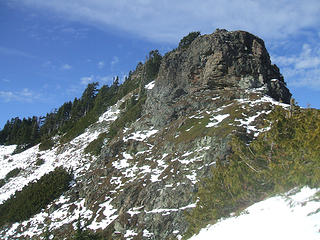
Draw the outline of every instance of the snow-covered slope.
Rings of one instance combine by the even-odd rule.
[[[74,179],[69,190],[49,204],[46,208],[26,221],[0,226],[0,239],[43,239],[45,230],[58,239],[68,239],[75,233],[77,219],[81,220],[81,226],[92,232],[99,232],[106,239],[180,239],[187,233],[188,225],[186,214],[199,207],[201,202],[199,195],[203,183],[212,176],[212,171],[218,162],[227,165],[233,153],[233,141],[236,137],[248,144],[264,131],[268,131],[270,124],[263,122],[275,106],[290,107],[279,102],[290,103],[291,95],[278,68],[272,64],[267,51],[262,40],[251,34],[241,31],[229,32],[225,30],[217,30],[214,34],[196,37],[189,46],[175,49],[167,54],[153,66],[149,60],[144,64],[139,63],[134,73],[113,93],[118,99],[127,94],[124,98],[101,115],[98,121],[87,128],[84,133],[67,143],[60,143],[60,136],[54,137],[55,144],[51,150],[39,151],[39,147],[35,146],[19,154],[11,155],[15,146],[0,146],[0,203],[31,182],[60,166],[73,171]],[[290,199],[293,212],[300,212],[299,208],[317,212],[307,218],[313,223],[317,220],[319,205],[315,198],[303,205],[294,192],[283,196],[266,200],[269,207],[276,202],[280,204],[286,199]],[[236,220],[264,212],[254,206],[248,209],[249,214],[242,215]],[[99,156],[84,153],[87,146],[93,152]],[[283,115],[290,116],[292,108]],[[310,189],[310,196],[316,191]],[[284,229],[287,221],[282,221]]]
[[[193,236],[190,240],[206,240],[217,239],[221,240],[238,239],[254,240],[258,239],[263,240],[279,239],[302,240],[316,240],[320,239],[320,189],[312,189],[305,187],[299,190],[294,190],[281,196],[276,196],[257,203],[244,210],[242,214],[222,220],[214,225],[209,226],[205,229],[202,229],[198,235]]]
[[[211,132],[224,134],[241,128],[248,134],[256,136],[261,132],[267,130],[259,124],[275,105],[279,105],[285,108],[289,105],[282,104],[263,94],[263,87],[246,91],[242,98],[226,101],[217,96],[211,98],[217,107],[203,109],[200,111],[192,112],[183,119],[179,119],[171,125],[162,129],[144,125],[144,119],[140,119],[130,127],[125,128],[115,141],[109,146],[119,146],[111,156],[109,152],[104,153],[98,158],[89,154],[84,154],[85,147],[101,133],[107,131],[111,123],[116,120],[120,113],[119,107],[126,99],[120,101],[101,116],[98,121],[87,129],[84,133],[68,143],[61,145],[57,142],[52,150],[38,151],[38,145],[19,154],[11,155],[15,146],[0,146],[0,163],[3,167],[0,172],[0,178],[4,178],[8,172],[19,167],[21,170],[18,175],[10,179],[0,190],[0,201],[5,201],[11,194],[59,166],[73,169],[75,180],[72,187],[81,192],[77,198],[68,192],[55,200],[45,209],[28,220],[21,223],[16,223],[2,230],[0,234],[4,239],[18,238],[34,238],[42,234],[45,228],[43,223],[46,222],[48,230],[53,231],[71,225],[75,230],[78,217],[81,216],[82,224],[94,231],[113,227],[115,236],[125,239],[132,239],[140,234],[143,239],[161,239],[159,231],[166,220],[172,223],[165,226],[172,231],[166,234],[181,240],[186,225],[183,213],[196,205],[191,195],[196,185],[214,163],[215,155],[224,144],[219,140],[216,144],[214,138],[207,135]],[[316,211],[320,205],[314,198],[306,204],[302,204],[316,191],[304,189],[300,194],[272,198],[248,208],[249,213],[223,221],[204,231],[191,239],[208,239],[214,234],[228,235],[230,230],[222,234],[217,226],[229,226],[233,228],[233,224],[251,225],[249,234],[253,233],[252,228],[273,229],[271,218],[281,219],[280,212],[287,218],[292,212],[292,220]],[[312,229],[311,237],[317,235],[319,212],[301,219],[309,219],[308,228],[304,222],[304,229]],[[185,144],[186,138],[191,135],[196,135],[194,142]],[[289,227],[288,222],[283,220],[280,229]],[[131,225],[132,221],[144,222],[144,225]],[[269,220],[260,224],[258,217]],[[127,223],[123,225],[122,218],[127,218]],[[198,131],[204,131],[204,135],[198,135]],[[243,218],[244,223],[238,223]],[[36,164],[42,159],[41,164]]]
[[[81,176],[88,170],[90,163],[96,159],[96,157],[88,154],[84,154],[84,150],[89,143],[98,137],[100,133],[108,128],[110,124],[117,118],[120,112],[118,107],[123,101],[119,101],[117,104],[111,107],[99,118],[98,122],[89,127],[85,132],[68,143],[61,145],[59,143],[58,137],[56,137],[56,143],[53,149],[45,151],[39,151],[39,145],[35,146],[21,153],[12,155],[16,146],[0,146],[0,179],[4,179],[9,172],[15,169],[21,169],[18,175],[9,179],[4,186],[0,187],[0,203],[8,199],[11,195],[20,190],[29,183],[37,180],[47,173],[51,172],[57,167],[62,166],[66,169],[72,169],[76,181]],[[85,218],[91,217],[92,211],[86,209],[84,205],[84,199],[80,198],[75,201],[70,201],[70,197],[62,196],[49,205],[47,209],[54,208],[54,211],[50,211],[50,219],[49,230],[56,229],[66,224],[76,221],[80,215]],[[10,239],[14,236],[19,238],[32,237],[43,233],[43,228],[39,228],[48,217],[49,212],[44,210],[30,219],[21,223],[14,224],[0,233],[0,236],[6,239]],[[97,224],[93,221],[90,227],[93,229],[100,227],[105,227],[114,217],[109,218]],[[112,206],[108,206],[108,200],[100,208],[105,208],[104,213],[106,217],[110,215],[116,210],[112,210]],[[68,211],[72,204],[75,209],[72,213]],[[22,226],[28,226],[27,228],[21,227]],[[73,186],[77,184],[74,181]],[[20,226],[18,232],[17,227]]]

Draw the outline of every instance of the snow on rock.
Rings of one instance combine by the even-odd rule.
[[[127,230],[124,236],[124,238],[129,239],[127,240],[131,239],[133,239],[131,238],[138,235],[138,234],[132,230]]]
[[[206,126],[208,128],[213,127],[217,125],[221,122],[226,118],[230,116],[230,114],[225,114],[221,115],[218,115],[211,118],[210,119],[211,123],[210,121]]]
[[[51,204],[50,203],[49,208],[54,205],[60,207],[50,214],[50,224],[47,226],[50,231],[58,228],[62,226],[67,223],[74,222],[74,228],[76,228],[76,222],[80,214],[83,219],[88,219],[92,215],[92,211],[87,209],[84,205],[85,199],[77,199],[79,201],[68,203],[69,199],[62,196],[56,200]],[[12,239],[15,237],[24,237],[22,238],[28,237],[32,238],[43,233],[43,229],[38,227],[43,224],[49,216],[47,212],[43,210],[38,214],[34,215],[33,217],[28,220],[21,223],[20,227],[18,223],[12,225],[10,229],[6,233],[7,239]],[[24,230],[23,233],[17,234],[18,228],[23,226]],[[70,207],[75,209],[71,212],[69,211]],[[82,225],[84,222],[82,219]]]
[[[260,132],[268,130],[266,129],[257,129],[257,127],[253,124],[256,119],[261,115],[264,114],[268,115],[271,111],[264,111],[264,110],[262,111],[257,113],[256,115],[248,117],[244,119],[235,119],[235,121],[239,121],[240,123],[239,127],[240,126],[245,126],[247,130],[248,133],[252,132],[256,133],[254,135],[256,138]]]
[[[125,137],[123,138],[124,142],[127,142],[128,140],[143,141],[148,138],[157,133],[158,131],[159,130],[151,129],[150,130],[140,131],[135,132],[130,134],[129,137]]]
[[[119,169],[127,168],[131,165],[127,162],[127,159],[123,159],[121,160],[120,160],[112,162],[113,167],[116,167],[114,168],[121,170]]]
[[[250,107],[256,106],[257,104],[264,103],[271,103],[272,105],[279,106],[286,108],[288,108],[290,105],[282,103],[279,102],[268,96],[264,96],[255,100],[245,99],[237,99],[238,102],[243,104],[244,103],[249,104]]]
[[[44,175],[52,171],[57,167],[62,166],[66,169],[72,169],[75,179],[84,174],[88,169],[92,160],[96,157],[84,153],[84,150],[90,142],[97,138],[102,129],[109,127],[105,124],[114,121],[118,116],[120,112],[118,108],[122,101],[119,102],[107,110],[92,127],[87,128],[85,132],[74,139],[70,142],[63,145],[56,144],[51,150],[39,151],[39,146],[37,145],[18,154],[12,154],[17,145],[7,146],[0,146],[0,179],[5,178],[7,173],[16,168],[22,169],[17,176],[9,179],[4,186],[0,187],[0,204],[9,198],[11,195],[20,190],[29,183],[38,180]],[[51,203],[48,207],[55,205],[60,207],[50,214],[51,224],[47,227],[51,230],[59,228],[65,224],[73,223],[74,228],[80,214],[84,221],[92,217],[93,212],[85,207],[85,199],[78,199],[75,203],[63,195]],[[26,221],[14,224],[0,234],[6,237],[4,239],[14,239],[11,237],[28,237],[32,238],[42,233],[44,228],[39,227],[48,217],[46,210],[43,210]],[[105,217],[99,222],[97,222],[97,216],[88,227],[92,229],[106,228],[117,216],[110,203],[112,199],[110,199],[100,205],[102,213]],[[124,162],[131,157],[129,154],[124,153]],[[22,234],[17,233],[21,226],[24,229]],[[37,160],[43,160],[42,163],[37,165]],[[59,140],[56,136],[54,141],[59,142]],[[70,211],[71,207],[74,210]]]
[[[149,238],[153,236],[154,234],[149,232],[148,230],[144,229],[143,232],[143,237]]]
[[[111,204],[112,199],[107,199],[107,201],[99,205],[101,210],[100,211],[97,215],[97,216],[93,221],[88,227],[89,228],[93,230],[101,229],[105,229],[110,223],[118,217],[118,216],[116,213],[117,210],[113,208],[113,207]],[[99,217],[100,212],[102,212],[104,216],[102,220],[101,221],[97,221],[98,215]]]
[[[246,209],[244,214],[237,217],[233,217],[220,221],[216,224],[201,230],[199,234],[190,238],[190,240],[205,240],[218,239],[223,240],[236,239],[257,240],[255,239],[266,240],[274,239],[307,240],[313,240],[320,239],[320,213],[319,209],[320,205],[319,200],[315,199],[315,193],[319,193],[320,189],[311,189],[307,187],[303,187],[298,193],[293,194],[287,194],[284,196],[277,196],[257,203]]]
[[[171,212],[175,212],[187,209],[196,207],[196,203],[191,203],[193,204],[190,204],[186,206],[178,208],[164,209],[154,209],[150,211],[145,211],[146,214],[150,214],[161,213],[166,214]]]
[[[149,84],[145,85],[145,89],[146,89],[150,90],[154,88],[155,84],[155,81],[150,82]]]
[[[26,150],[19,154],[11,155],[16,146],[0,146],[0,163],[1,167],[0,172],[0,179],[4,178],[7,173],[16,168],[21,168],[22,170],[17,177],[13,178],[2,187],[0,189],[0,204],[11,196],[11,195],[20,190],[30,182],[40,179],[43,175],[52,171],[57,167],[62,166],[66,169],[72,169],[75,177],[76,178],[89,168],[90,162],[95,157],[84,154],[84,150],[88,145],[88,144],[99,136],[101,129],[96,127],[92,129],[89,127],[85,132],[74,139],[70,142],[62,146],[56,145],[53,149],[45,151],[39,151],[39,147],[38,145]],[[122,101],[118,101],[118,103],[107,110],[99,119],[98,124],[107,121],[111,122],[116,119],[120,112],[118,108]],[[39,166],[36,165],[36,161],[40,159],[44,160],[43,164]],[[146,133],[146,137],[150,135],[150,133]]]
[[[116,120],[116,119],[118,116],[120,112],[120,110],[114,106],[113,106],[109,108],[105,113],[100,116],[98,122],[108,121],[112,121]]]

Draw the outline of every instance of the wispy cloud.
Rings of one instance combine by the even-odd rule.
[[[103,84],[111,84],[113,81],[113,77],[115,76],[108,75],[106,76],[98,76],[96,77],[99,82]]]
[[[301,49],[300,53],[295,55],[285,56],[272,56],[272,61],[280,66],[287,81],[290,85],[298,87],[304,86],[303,87],[315,88],[320,90],[320,44],[316,44],[311,46],[310,44],[304,44]]]
[[[68,70],[72,69],[72,66],[68,64],[65,64],[61,66],[61,69],[64,70]]]
[[[97,65],[99,69],[100,69],[104,68],[105,64],[104,61],[99,61]]]
[[[11,48],[4,47],[0,46],[0,54],[10,56],[20,57],[29,58],[34,58],[36,57],[26,52]]]
[[[48,60],[49,61],[46,61],[42,63],[42,67],[47,68],[55,69],[56,67],[52,61]]]
[[[117,76],[111,75],[102,76],[98,75],[91,75],[89,76],[83,77],[80,79],[80,83],[83,85],[87,85],[88,84],[96,81],[97,82],[102,83],[100,84],[105,84],[109,85],[113,83],[114,79]],[[125,75],[124,75],[120,78],[123,79],[124,79]]]
[[[32,102],[35,100],[41,99],[40,98],[40,94],[35,93],[27,88],[25,88],[20,91],[0,91],[0,99],[4,102],[10,102],[14,101],[23,102]]]
[[[10,81],[10,80],[6,78],[2,78],[1,81],[5,83],[9,83]]]
[[[90,75],[92,76],[83,77],[79,80],[81,80],[81,84],[86,85],[90,83],[95,81],[95,76],[94,75]]]
[[[14,97],[14,93],[10,91],[0,91],[0,98],[5,102],[10,102]]]
[[[175,42],[182,36],[191,31],[198,30],[205,32],[213,32],[215,28],[224,28],[232,30],[241,29],[252,32],[264,38],[266,37],[273,38],[286,37],[308,28],[319,29],[320,23],[319,19],[320,5],[319,0],[308,0],[304,1],[296,0],[287,0],[283,1],[273,0],[269,0],[266,7],[266,1],[238,0],[232,0],[228,1],[222,0],[205,0],[201,1],[195,0],[178,0],[174,1],[168,0],[159,1],[143,0],[138,0],[133,2],[128,0],[114,1],[107,1],[93,0],[89,1],[81,0],[71,0],[67,1],[63,0],[48,1],[38,0],[15,0],[17,4],[22,2],[30,6],[43,8],[47,10],[51,10],[59,15],[74,21],[78,21],[86,24],[90,24],[103,29],[110,26],[155,41]]]
[[[118,62],[119,64],[119,57],[115,56],[114,56],[111,62],[110,61],[111,68],[115,68],[114,67]]]

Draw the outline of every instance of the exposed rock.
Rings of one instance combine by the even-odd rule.
[[[66,207],[64,201],[58,205],[53,204],[49,211],[53,216],[56,210],[70,209],[87,214],[86,218],[87,226],[96,230],[101,226],[111,239],[174,239],[184,234],[188,226],[184,215],[196,204],[195,194],[202,179],[209,176],[217,160],[227,161],[227,156],[232,151],[230,141],[235,134],[249,141],[259,132],[264,131],[262,123],[266,115],[278,103],[273,100],[289,103],[291,95],[277,67],[271,63],[269,55],[262,40],[252,34],[242,31],[229,32],[225,30],[217,30],[215,33],[198,37],[187,47],[177,49],[163,56],[155,86],[151,89],[144,89],[145,78],[140,81],[136,81],[144,77],[144,67],[140,63],[132,76],[132,81],[140,82],[136,94],[142,95],[146,91],[147,97],[141,118],[120,130],[116,136],[105,143],[100,155],[96,158],[80,155],[86,159],[90,159],[90,166],[79,173],[76,184],[68,194],[68,204],[75,203]],[[101,128],[101,132],[109,131],[110,121],[96,123],[91,126],[92,131]],[[73,152],[68,145],[60,146],[60,153],[75,154],[78,150],[76,141]],[[114,113],[120,111],[121,102],[114,106]],[[56,231],[63,236],[62,230],[66,228],[67,223]],[[132,93],[124,97],[130,100]],[[72,229],[73,222],[68,222]],[[81,146],[86,145],[82,141]]]
[[[166,55],[162,62],[158,76],[155,82],[155,86],[148,94],[145,111],[150,114],[153,124],[157,126],[161,126],[176,117],[176,112],[180,112],[182,108],[190,107],[196,109],[200,107],[198,102],[190,105],[180,104],[174,104],[182,98],[190,98],[190,95],[199,92],[201,93],[207,89],[212,90],[234,89],[240,91],[247,89],[259,88],[265,86],[265,93],[277,100],[289,103],[291,95],[285,84],[277,66],[271,64],[270,58],[263,41],[259,38],[247,32],[241,31],[229,32],[225,30],[217,30],[215,33],[201,36],[195,39],[187,49],[178,49]],[[203,105],[211,104],[202,102]]]

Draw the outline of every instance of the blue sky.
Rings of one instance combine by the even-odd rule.
[[[149,51],[157,49],[164,53],[177,46],[180,38],[192,31],[199,31],[203,34],[212,33],[217,28],[224,28],[228,30],[246,30],[264,39],[273,62],[278,65],[294,97],[300,105],[320,108],[320,0],[314,0],[274,0],[262,1],[242,0],[216,1],[204,0],[169,0],[156,1],[148,0],[104,0],[53,0],[49,1],[39,0],[0,0],[0,128],[12,117],[40,116],[57,108],[65,102],[81,96],[83,90],[89,82],[98,81],[102,84],[111,84],[113,76],[117,75],[121,78],[136,67],[137,63],[144,60]]]

